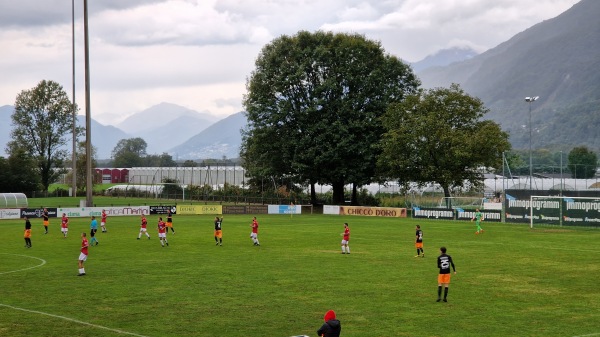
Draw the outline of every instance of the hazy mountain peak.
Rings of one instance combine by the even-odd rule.
[[[463,61],[469,59],[479,54],[470,47],[465,46],[459,47],[458,46],[440,50],[432,54],[427,56],[419,62],[412,63],[412,67],[415,72],[421,71],[431,67],[441,66],[445,66],[453,63]]]
[[[172,103],[163,102],[136,113],[128,117],[116,126],[128,133],[138,133],[158,128],[165,125],[182,116],[188,116],[205,120],[210,122],[214,122],[219,119],[208,112],[200,112]]]

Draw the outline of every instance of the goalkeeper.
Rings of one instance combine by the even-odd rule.
[[[481,223],[484,219],[483,215],[478,208],[476,211],[471,221],[474,221],[475,219],[477,229],[475,234],[479,234],[484,232],[484,231],[481,227]]]

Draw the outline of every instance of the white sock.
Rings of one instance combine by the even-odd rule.
[[[347,253],[350,253],[350,248],[348,247],[350,246],[346,247]]]
[[[345,246],[341,246],[342,252],[345,252]]]

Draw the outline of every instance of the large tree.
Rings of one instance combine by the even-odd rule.
[[[462,187],[467,181],[476,186],[482,183],[482,167],[501,167],[502,153],[510,149],[507,132],[502,131],[498,123],[481,119],[488,111],[480,99],[468,95],[455,83],[449,88],[439,88],[428,90],[422,90],[415,94],[409,96],[403,101],[390,107],[382,120],[386,130],[380,146],[383,151],[377,163],[383,177],[397,180],[404,185],[414,181],[419,184],[436,183],[440,184],[446,197],[450,197],[450,187]]]
[[[256,67],[247,82],[247,93],[243,99],[249,124],[243,135],[241,156],[250,175],[257,179],[278,179],[312,184],[318,183],[333,185],[333,203],[344,202],[344,185],[351,183],[357,187],[375,180],[375,166],[378,150],[371,146],[379,140],[383,130],[379,117],[383,114],[388,104],[401,101],[406,95],[415,91],[419,84],[410,67],[394,56],[386,54],[380,44],[358,35],[303,31],[294,36],[282,36],[274,40],[263,48],[255,63]],[[313,187],[312,199],[315,203]]]
[[[147,145],[146,141],[138,136],[137,138],[121,139],[112,151],[113,165],[115,167],[136,167],[145,166],[145,160]]]
[[[11,118],[13,127],[11,134],[12,140],[8,145],[7,151],[11,154],[23,150],[35,160],[44,190],[59,177],[67,152],[65,147],[73,128],[73,106],[62,86],[55,82],[43,80],[35,87],[29,90],[25,90],[18,94],[15,103],[15,109]]]
[[[586,179],[591,178],[595,176],[598,165],[598,156],[594,152],[590,150],[585,146],[579,146],[581,147],[576,147],[571,150],[568,155],[568,167],[572,174],[573,178]]]

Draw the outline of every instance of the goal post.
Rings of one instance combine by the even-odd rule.
[[[600,228],[600,197],[581,197],[559,196],[531,196],[529,206],[529,215],[530,228],[543,225],[552,226],[583,226]]]
[[[443,208],[452,209],[456,209],[458,208],[468,210],[483,209],[483,204],[486,199],[480,196],[478,197],[442,197],[438,203],[438,207]]]

